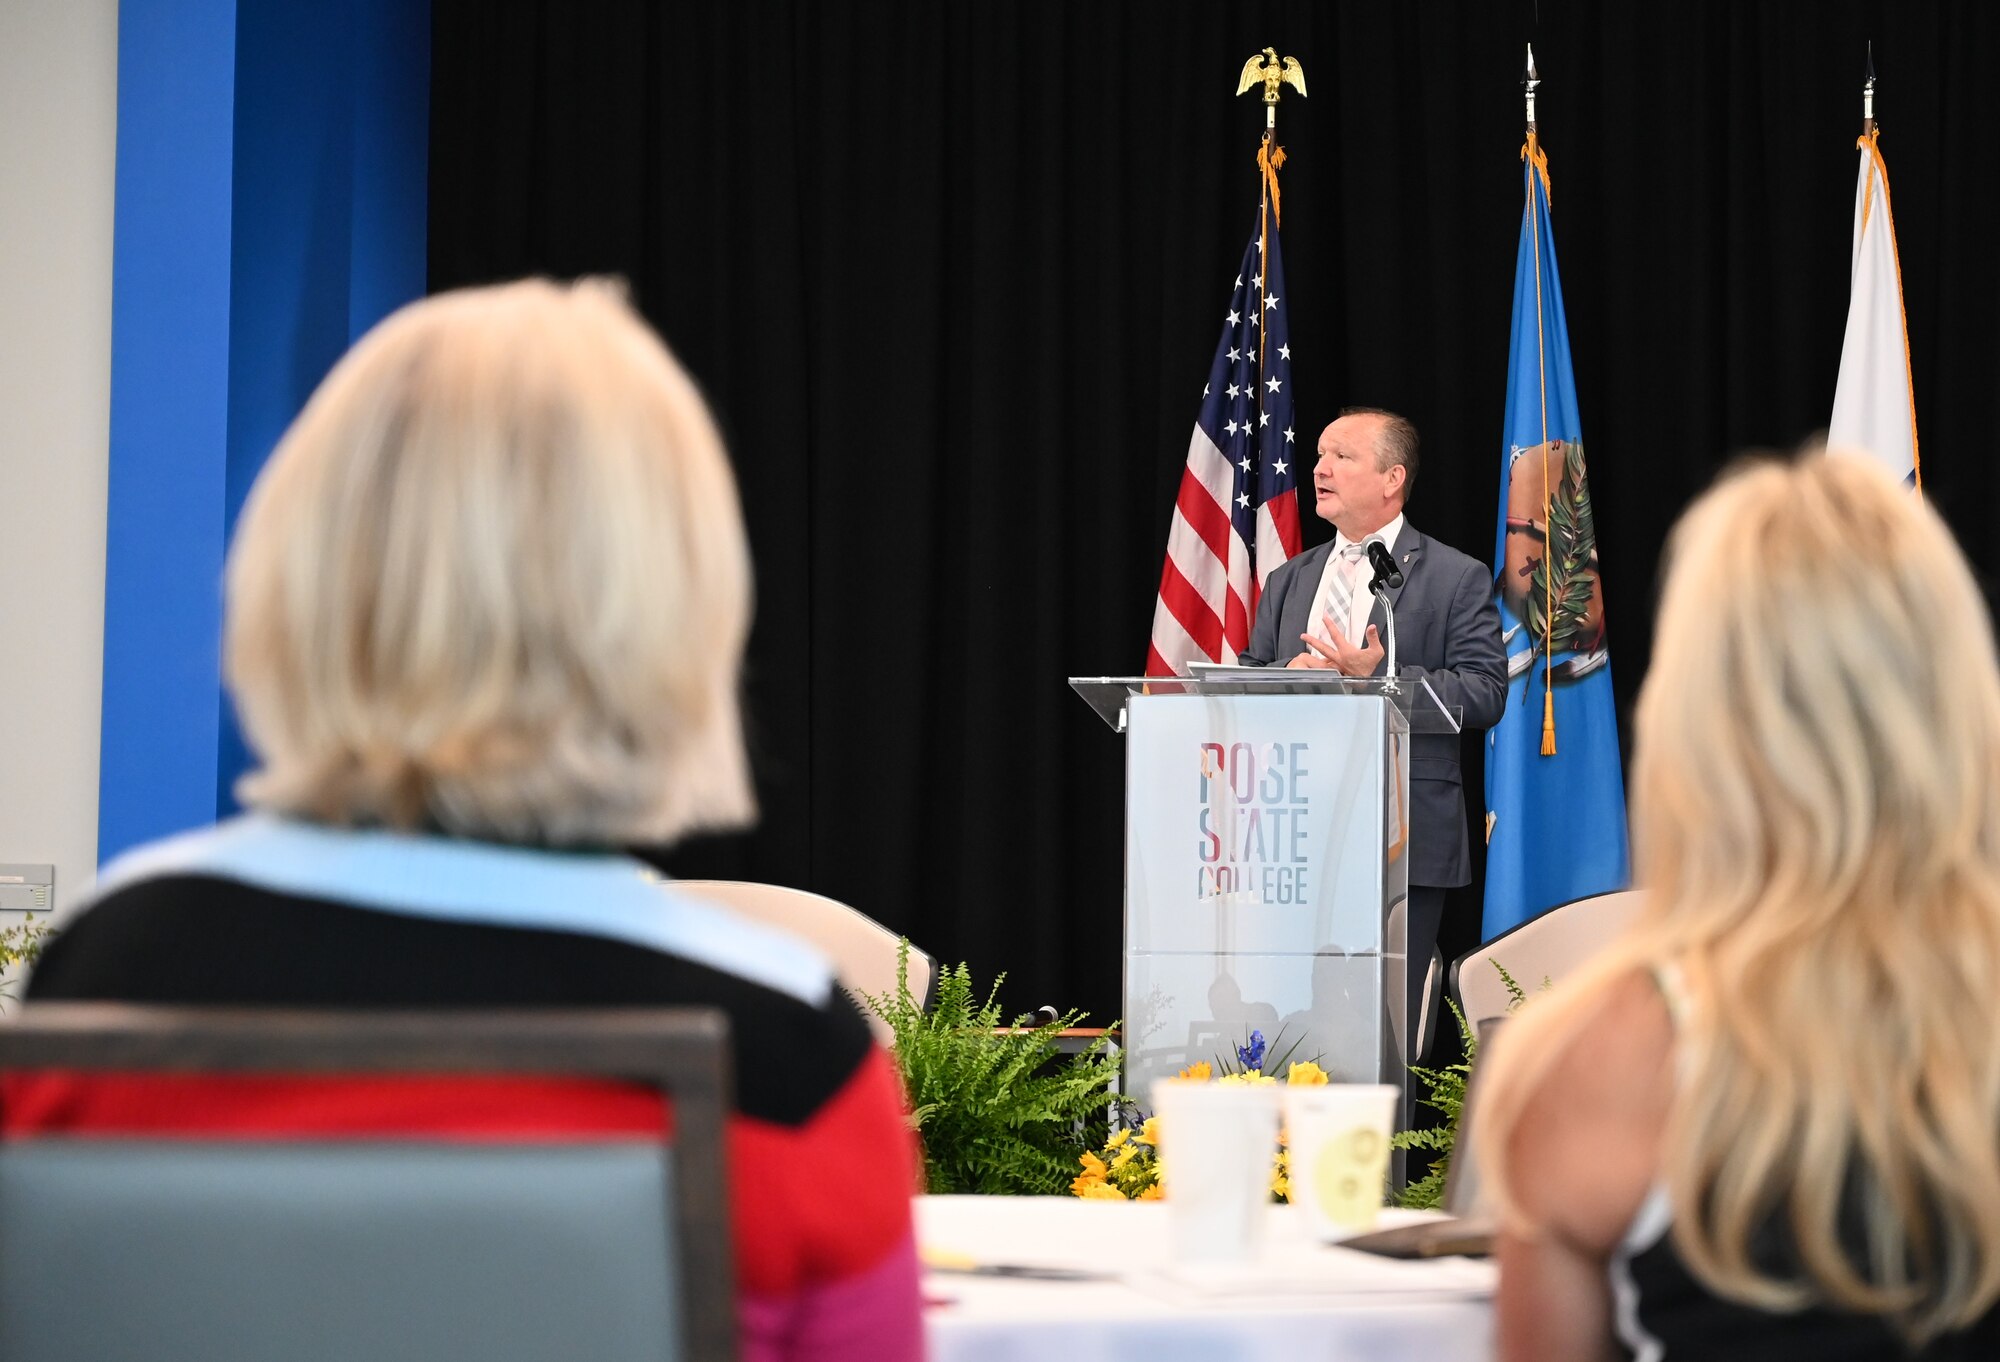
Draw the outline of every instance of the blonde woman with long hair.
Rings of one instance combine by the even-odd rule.
[[[1688,512],[1674,534],[1653,662],[1639,704],[1633,799],[1636,855],[1647,907],[1630,935],[1589,972],[1530,1005],[1498,1045],[1477,1128],[1501,1218],[1500,1354],[1508,1362],[1631,1355],[1637,1358],[2000,1358],[2000,839],[2000,680],[1986,604],[1941,520],[1867,462],[1837,455],[1752,466],[1727,477]]]

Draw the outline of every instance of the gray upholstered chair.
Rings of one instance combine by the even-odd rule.
[[[18,1135],[0,1144],[0,1356],[11,1362],[105,1362],[142,1357],[220,1362],[536,1362],[571,1357],[603,1362],[734,1359],[735,1316],[722,1142],[730,1079],[726,1022],[717,1013],[691,1010],[465,1013],[318,1013],[38,1004],[0,1028],[0,1071],[317,1075],[436,1074],[576,1076],[641,1084],[672,1095],[672,1138],[509,1140]]]

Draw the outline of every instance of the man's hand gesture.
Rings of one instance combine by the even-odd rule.
[[[1374,625],[1367,626],[1364,646],[1356,647],[1350,643],[1330,616],[1323,616],[1332,643],[1323,641],[1309,634],[1299,636],[1309,650],[1293,658],[1286,666],[1293,668],[1334,669],[1347,676],[1362,677],[1372,676],[1385,654]]]

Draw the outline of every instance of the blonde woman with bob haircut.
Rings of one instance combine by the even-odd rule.
[[[916,1166],[896,1075],[826,962],[804,944],[679,895],[642,861],[693,828],[740,825],[753,811],[737,707],[738,673],[750,616],[750,566],[734,480],[714,424],[691,380],[610,284],[530,282],[444,294],[406,307],[371,331],[330,373],[275,451],[246,502],[227,569],[226,672],[258,765],[239,787],[252,813],[121,856],[32,975],[28,998],[264,1006],[457,1007],[712,1006],[729,1016],[738,1080],[729,1130],[741,1350],[745,1362],[909,1362],[923,1355],[910,1201]],[[222,1085],[170,1101],[190,1133],[443,1129],[451,1133],[621,1130],[662,1119],[655,1100],[639,1116],[596,1088],[495,1094],[491,1086],[430,1079],[382,1089],[334,1083]],[[34,1075],[12,1090],[0,1128],[83,1132],[141,1109],[151,1129],[165,1121],[159,1090],[124,1092],[118,1078]]]
[[[552,845],[666,842],[695,826],[742,824],[752,808],[736,711],[736,678],[749,620],[749,560],[731,474],[709,414],[690,380],[606,285],[530,283],[442,296],[398,314],[363,340],[313,397],[250,496],[229,558],[227,675],[261,768],[242,783],[247,802],[327,823],[414,828]]]
[[[1476,1128],[1501,1215],[1500,1353],[1508,1361],[1611,1357],[1618,1342],[1636,1358],[2000,1358],[2000,764],[2000,684],[1987,608],[1941,520],[1868,461],[1836,455],[1753,465],[1726,477],[1687,513],[1674,534],[1653,660],[1638,706],[1633,809],[1643,917],[1606,959],[1528,1008],[1500,1041]]]

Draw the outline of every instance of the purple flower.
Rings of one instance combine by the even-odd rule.
[[[1266,1048],[1266,1042],[1260,1030],[1253,1029],[1250,1034],[1249,1044],[1236,1047],[1236,1054],[1240,1064],[1247,1070],[1260,1069],[1264,1059]]]

